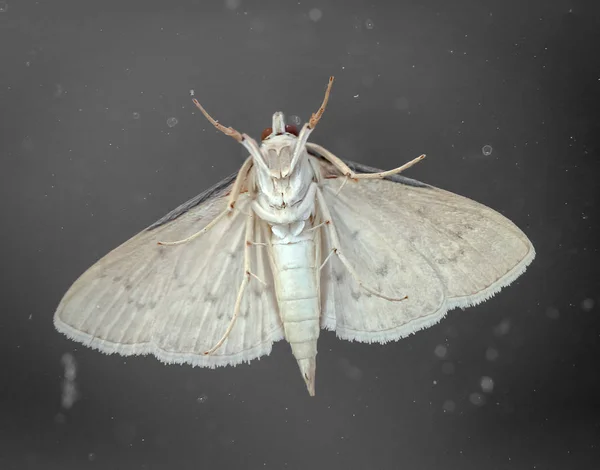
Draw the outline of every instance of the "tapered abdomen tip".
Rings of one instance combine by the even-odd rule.
[[[308,392],[310,396],[315,396],[315,386],[316,364],[316,357],[305,359],[298,359],[297,361],[303,378],[306,384]]]

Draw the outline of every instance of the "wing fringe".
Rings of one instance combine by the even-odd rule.
[[[107,341],[76,329],[63,322],[56,316],[54,322],[55,328],[70,339],[108,355],[117,354],[124,356],[153,355],[160,361],[166,364],[188,364],[194,367],[213,368],[228,366],[233,366],[244,363],[248,363],[263,356],[269,356],[272,350],[273,343],[284,339],[284,335],[280,333],[271,337],[269,342],[241,351],[235,354],[223,356],[207,356],[192,354],[172,352],[163,349],[151,342],[131,344],[123,344]]]

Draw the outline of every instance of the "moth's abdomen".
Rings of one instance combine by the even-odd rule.
[[[276,234],[272,238],[275,283],[280,314],[284,329],[286,339],[290,344],[294,355],[297,360],[310,394],[314,394],[314,379],[316,363],[317,345],[320,329],[320,305],[318,295],[318,268],[315,257],[315,245],[313,240],[299,237],[297,241],[284,243]]]

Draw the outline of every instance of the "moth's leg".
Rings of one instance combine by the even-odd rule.
[[[210,355],[220,347],[225,341],[229,335],[239,315],[243,294],[249,282],[251,277],[256,277],[260,282],[264,282],[251,272],[250,253],[254,231],[254,216],[248,216],[246,220],[246,225],[244,249],[244,272],[243,279],[240,285],[235,303],[233,315],[228,327],[220,340],[210,349],[204,352],[204,355]]]
[[[160,241],[157,242],[158,245],[172,246],[186,243],[202,235],[207,232],[213,227],[224,217],[229,213],[229,208],[219,214],[207,225],[199,231],[184,239],[170,242]]]
[[[245,161],[240,169],[233,185],[229,196],[228,207],[227,211],[231,212],[232,211],[239,196],[244,182],[248,180],[247,176],[253,164],[253,159],[250,155]]]
[[[324,148],[313,144],[307,144],[310,146],[316,147],[317,152],[324,158],[331,163],[346,177],[346,182],[348,178],[357,179],[381,179],[394,174],[397,174],[409,168],[420,161],[425,158],[425,153],[407,163],[397,168],[391,170],[374,173],[356,173],[348,167],[345,162]]]
[[[335,254],[344,265],[358,285],[372,294],[390,301],[401,301],[409,298],[406,295],[398,298],[387,296],[373,288],[370,287],[364,284],[341,250],[338,236],[325,200],[319,188],[317,190],[317,210],[320,211],[322,218],[327,222],[325,226],[328,231],[331,238],[332,246],[331,251],[321,266],[322,269],[331,256]]]
[[[360,179],[382,179],[388,176],[400,173],[405,170],[424,159],[426,155],[422,154],[409,162],[397,168],[391,170],[374,173],[366,173],[354,174],[354,176],[349,175],[351,178]]]
[[[184,239],[171,242],[158,241],[157,243],[160,245],[170,246],[182,244],[190,241],[209,231],[213,227],[226,215],[231,214],[233,210],[238,197],[244,182],[247,180],[248,173],[253,164],[252,157],[248,157],[240,169],[232,187],[228,202],[227,208],[224,211],[217,215],[215,219],[199,231]]]
[[[313,241],[315,246],[315,250],[314,267],[318,266],[321,259],[322,244],[321,233],[318,229],[314,235]],[[321,289],[320,274],[321,270],[320,269],[314,273],[316,277],[317,295],[318,300],[319,298],[319,308],[320,306],[319,316],[321,317],[322,312],[321,293]],[[313,227],[312,229],[317,229],[325,225],[325,221]]]

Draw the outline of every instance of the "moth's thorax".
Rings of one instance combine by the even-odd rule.
[[[314,179],[314,173],[306,149],[302,147],[300,157],[294,167],[290,168],[296,141],[296,136],[280,135],[264,141],[260,150],[269,169],[261,165],[254,165],[256,190],[257,194],[255,204],[259,216],[271,223],[289,223],[286,221],[297,221],[306,220],[314,210],[314,195],[309,193],[309,188]],[[309,201],[304,201],[306,197],[313,198]]]
[[[309,163],[306,149],[301,149],[301,157],[294,168],[290,167],[297,138],[293,136],[282,135],[274,137],[262,143],[261,149],[268,167],[268,172],[259,165],[255,165],[257,174],[258,198],[264,208],[270,207],[274,209],[285,209],[298,203],[304,196],[313,179],[312,168]]]
[[[262,153],[265,157],[266,162],[273,177],[279,178],[290,173],[290,169],[294,148],[297,141],[297,137],[290,135],[284,134],[282,135],[274,136],[262,142],[261,149]]]

